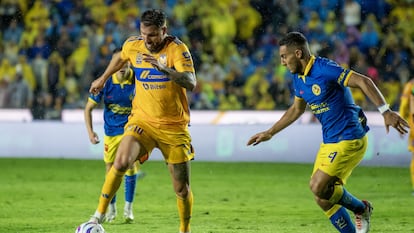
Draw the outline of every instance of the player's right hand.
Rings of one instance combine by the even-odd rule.
[[[98,136],[96,132],[93,132],[93,134],[89,135],[90,142],[93,144],[98,144],[100,141]]]
[[[99,77],[99,78],[93,81],[90,87],[89,92],[94,95],[100,94],[98,93],[103,89],[104,85],[105,81],[104,83],[104,79],[103,77]]]
[[[267,131],[263,131],[263,132],[258,133],[250,138],[248,142],[247,141],[247,146],[251,145],[255,146],[259,144],[261,142],[266,141],[271,139],[273,135],[271,134]]]

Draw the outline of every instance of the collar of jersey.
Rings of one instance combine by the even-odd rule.
[[[305,78],[308,74],[312,67],[315,61],[316,57],[312,55],[310,58],[309,62],[308,63],[305,68],[304,74],[302,75],[298,75],[299,78],[303,79],[303,82],[307,81],[305,79]]]
[[[122,82],[119,81],[116,77],[117,77],[117,73],[116,73],[112,76],[112,80],[113,84],[131,84],[133,83],[132,74],[133,76],[133,72],[134,71],[130,70],[129,77]]]

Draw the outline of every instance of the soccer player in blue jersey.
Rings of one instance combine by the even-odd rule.
[[[190,118],[190,111],[187,96],[187,91],[193,91],[196,85],[196,77],[192,58],[187,46],[176,37],[167,34],[166,14],[159,10],[148,10],[142,13],[140,24],[140,36],[134,36],[127,39],[123,44],[121,53],[113,56],[109,65],[102,75],[92,83],[89,91],[94,94],[98,93],[103,87],[107,79],[129,61],[135,73],[136,92],[133,101],[131,114],[125,127],[125,131],[116,155],[115,161],[108,174],[103,185],[97,209],[90,221],[95,222],[101,222],[105,215],[105,211],[111,199],[119,187],[121,180],[127,169],[135,161],[145,162],[153,149],[158,148],[162,154],[169,170],[176,197],[177,208],[180,221],[179,232],[184,233],[191,232],[190,225],[193,203],[193,196],[190,184],[190,162],[194,157],[194,151],[191,142],[191,138],[188,126]]]
[[[361,108],[354,103],[349,87],[360,88],[378,108],[383,117],[387,133],[390,126],[394,127],[399,133],[404,134],[408,132],[408,123],[395,112],[390,109],[382,94],[369,77],[342,67],[333,61],[325,58],[313,56],[310,51],[307,39],[300,32],[291,32],[279,41],[279,51],[282,65],[286,66],[293,75],[294,92],[295,96],[293,103],[284,114],[270,129],[256,134],[248,140],[247,145],[257,145],[262,142],[270,139],[276,134],[291,124],[303,114],[307,105],[322,125],[323,142],[316,156],[313,172],[310,181],[310,188],[314,195],[316,202],[322,209],[338,231],[342,233],[364,233],[369,231],[370,225],[370,218],[373,208],[370,202],[358,199],[345,189],[344,186],[353,169],[357,166],[362,159],[367,147],[367,138],[366,134],[369,129],[367,125],[367,120]],[[355,224],[353,223],[347,210],[355,213]]]
[[[106,173],[108,173],[114,162],[117,149],[120,143],[124,131],[124,127],[127,122],[132,106],[132,99],[134,96],[135,87],[133,70],[130,67],[129,63],[126,63],[121,69],[107,80],[103,89],[95,95],[90,94],[84,110],[85,124],[88,132],[90,143],[95,144],[100,142],[98,135],[93,129],[92,118],[92,111],[103,99],[104,107],[104,112],[103,116],[104,120],[104,161],[106,165]],[[124,217],[126,222],[132,222],[134,219],[132,208],[132,204],[134,199],[136,186],[138,177],[145,174],[139,171],[141,165],[134,163],[129,168],[126,173],[124,178],[125,188],[125,196]],[[106,213],[105,221],[112,222],[115,218],[117,214],[116,203],[116,195],[111,200]],[[113,52],[118,54],[120,49]]]

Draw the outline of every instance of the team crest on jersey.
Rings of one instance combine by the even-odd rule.
[[[161,54],[159,58],[159,62],[164,65],[166,66],[167,64],[167,58],[166,54]]]
[[[312,91],[314,95],[319,96],[321,92],[321,89],[319,85],[315,84],[313,85],[312,86]]]
[[[142,53],[138,53],[136,59],[136,63],[138,64],[142,64],[143,57]]]

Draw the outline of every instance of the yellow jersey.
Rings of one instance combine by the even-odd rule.
[[[170,68],[174,69],[178,72],[195,72],[192,57],[186,45],[177,38],[172,36],[165,37],[165,44],[162,50],[157,53],[153,53],[149,52],[142,37],[138,36],[134,36],[129,38],[124,42],[120,56],[124,60],[129,60],[135,73],[135,96],[132,102],[132,108],[131,117],[142,120],[157,126],[166,125],[182,127],[188,125],[190,119],[189,106],[186,91],[187,90],[173,81],[165,74],[157,70],[149,63],[143,61],[143,54],[150,54],[156,58],[163,64]]]

